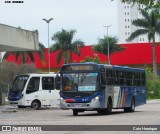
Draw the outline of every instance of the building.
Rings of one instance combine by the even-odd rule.
[[[140,68],[152,67],[152,48],[151,43],[132,43],[132,45],[130,44],[121,44],[125,49],[122,51],[113,53],[110,57],[111,63],[111,65],[116,65],[133,67]],[[73,61],[72,62],[76,61],[79,62],[82,60],[85,60],[86,56],[88,56],[93,58],[95,54],[94,50],[93,52],[92,46],[86,46],[82,48],[81,49],[81,55],[80,57],[76,55],[73,52],[72,57]],[[58,51],[55,52],[50,54],[50,58],[51,64],[50,62],[51,71],[57,72],[61,66],[64,62],[62,60],[59,65],[56,62],[56,58],[58,54]],[[46,60],[46,64],[44,66],[37,54],[36,54],[34,55],[36,60],[35,61],[36,68],[40,69],[40,71],[44,72],[48,72],[48,60]],[[157,58],[158,72],[160,76],[160,45],[158,45],[156,50],[157,52]],[[107,62],[108,60],[108,56],[100,53],[96,53],[102,62]],[[11,55],[10,55],[7,60],[9,62],[15,62],[15,56]],[[48,51],[46,51],[45,56],[46,59],[48,58]],[[20,59],[20,57],[16,63],[19,64],[21,63]],[[28,65],[30,62],[31,61],[28,61]]]
[[[141,43],[148,42],[148,40],[147,35],[140,36],[130,42],[126,42],[126,40],[131,34],[133,32],[138,29],[138,28],[132,25],[132,21],[139,18],[142,18],[142,16],[138,9],[139,7],[139,6],[137,5],[132,6],[132,5],[125,3],[121,3],[121,1],[119,0],[117,0],[118,19],[118,36],[119,40],[118,44],[133,43]],[[156,35],[156,42],[160,42],[160,36]],[[141,8],[143,9],[144,7],[144,5],[140,5],[140,7]]]

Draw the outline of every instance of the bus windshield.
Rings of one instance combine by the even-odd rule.
[[[88,91],[96,91],[97,89],[97,79],[98,73],[65,73],[67,74],[63,74],[62,79],[62,91],[79,91],[83,92]]]
[[[10,89],[11,93],[13,91],[23,91],[24,88],[27,81],[29,77],[28,75],[19,75],[21,76],[17,76],[13,82]]]

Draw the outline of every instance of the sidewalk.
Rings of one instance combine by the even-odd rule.
[[[11,111],[15,111],[17,108],[17,106],[13,106],[5,105],[0,105],[0,112],[4,112],[4,111],[6,112],[9,111],[7,112]]]
[[[154,100],[147,100],[148,105],[149,104],[154,103],[160,103],[160,99],[156,99]]]

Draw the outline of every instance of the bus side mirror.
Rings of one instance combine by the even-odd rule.
[[[55,88],[59,90],[60,90],[60,76],[58,75],[56,75],[55,80]]]

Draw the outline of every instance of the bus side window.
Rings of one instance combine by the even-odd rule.
[[[56,75],[55,80],[55,88],[58,90],[60,90],[60,76],[58,75]]]
[[[54,90],[54,78],[52,77],[43,77],[42,80],[42,89],[45,90]]]
[[[27,87],[26,94],[29,94],[35,92],[39,90],[39,86],[40,78],[38,77],[35,77],[31,78]]]
[[[100,75],[100,84],[103,86],[107,85],[106,84],[105,75],[106,74],[102,73]]]

